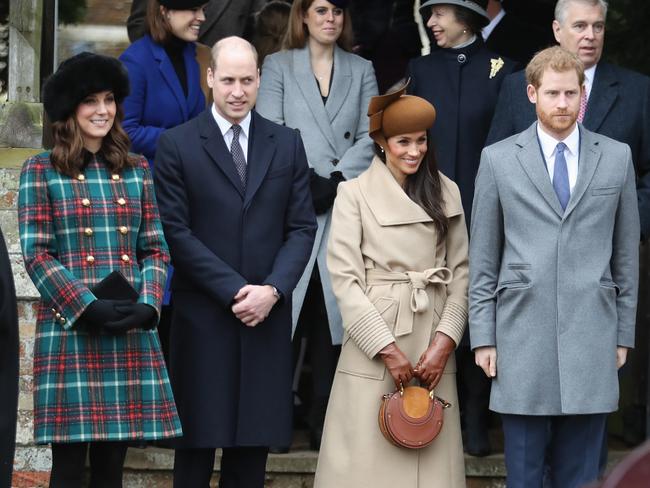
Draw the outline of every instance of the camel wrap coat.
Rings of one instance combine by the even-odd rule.
[[[468,238],[458,186],[441,173],[445,213],[449,219],[449,233],[440,243],[433,220],[423,209],[409,198],[382,162],[375,157],[369,169],[356,178],[340,185],[334,206],[327,261],[335,294],[342,314],[345,331],[342,349],[328,407],[315,482],[315,488],[404,487],[465,487],[465,480],[455,376],[456,370],[454,355],[450,357],[435,393],[453,405],[444,412],[443,430],[430,446],[419,450],[409,450],[393,446],[381,434],[377,419],[381,396],[394,390],[394,382],[377,352],[394,341],[414,366],[437,330],[445,333],[458,344],[463,334],[467,316],[468,263]]]

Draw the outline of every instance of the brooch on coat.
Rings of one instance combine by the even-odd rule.
[[[490,79],[494,78],[504,65],[504,60],[500,57],[496,59],[492,58],[490,61],[491,65],[490,75],[489,76]]]

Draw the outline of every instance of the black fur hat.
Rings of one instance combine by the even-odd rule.
[[[56,72],[49,77],[44,84],[42,92],[42,100],[46,113],[52,122],[65,120],[71,115],[82,100],[90,94],[108,90],[112,91],[117,103],[121,103],[129,92],[129,83],[128,74],[124,66],[118,59],[88,52],[82,52],[62,62]]]

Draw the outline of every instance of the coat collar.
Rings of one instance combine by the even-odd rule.
[[[336,45],[334,49],[333,74],[330,91],[326,104],[322,104],[322,98],[311,67],[309,48],[306,46],[300,49],[294,49],[292,54],[294,75],[305,101],[325,138],[333,149],[338,152],[336,141],[332,128],[331,123],[340,110],[348,96],[352,83],[352,71],[349,58],[345,52]]]
[[[183,50],[183,57],[187,76],[188,90],[188,94],[186,98],[171,61],[168,56],[163,46],[153,41],[147,33],[145,38],[148,42],[154,58],[158,62],[159,70],[163,79],[164,79],[177,101],[182,114],[183,120],[189,120],[189,114],[188,107],[196,106],[198,99],[201,94],[200,83],[194,83],[193,80],[199,80],[200,76],[198,64],[196,60],[196,47],[194,43],[187,42]]]
[[[530,126],[516,137],[515,143],[518,147],[517,156],[519,162],[529,178],[545,200],[561,219],[566,219],[577,205],[584,195],[592,179],[601,156],[598,139],[579,123],[580,139],[577,180],[569,201],[565,210],[562,209],[548,174],[537,136],[537,121]]]
[[[383,162],[375,155],[369,168],[358,177],[359,186],[361,194],[371,211],[374,217],[380,225],[385,226],[408,224],[422,222],[432,222],[433,220],[418,204],[411,200],[397,182]],[[454,198],[449,180],[440,174],[445,205],[445,214],[449,217],[462,213],[460,198]]]
[[[600,128],[608,113],[618,97],[619,89],[619,81],[614,70],[611,65],[602,62],[597,65],[587,107],[583,124],[591,130],[597,132]]]
[[[252,118],[249,133],[249,142],[247,164],[248,177],[245,192],[242,186],[241,181],[235,167],[230,151],[226,145],[222,134],[211,112],[210,106],[197,117],[200,137],[206,153],[224,174],[231,184],[236,188],[243,200],[243,206],[247,207],[261,185],[270,165],[276,149],[276,145],[271,123],[252,110],[251,114]]]

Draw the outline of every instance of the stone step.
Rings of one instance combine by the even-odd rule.
[[[158,447],[130,448],[125,463],[124,488],[170,488],[172,480],[173,450]],[[313,484],[313,476],[316,468],[318,452],[301,449],[285,454],[270,454],[267,464],[266,488],[311,488]],[[503,453],[499,453],[480,458],[465,455],[465,464],[468,488],[505,488],[505,474],[506,476]],[[47,488],[48,477],[47,471],[39,472],[16,471],[12,487],[17,488]],[[49,451],[48,447],[19,447],[17,451],[17,460],[39,457],[48,457]],[[608,468],[610,469],[630,451],[626,450],[610,450]],[[218,480],[218,468],[220,461],[220,454],[218,450],[215,465],[215,473],[211,485],[215,487]]]

